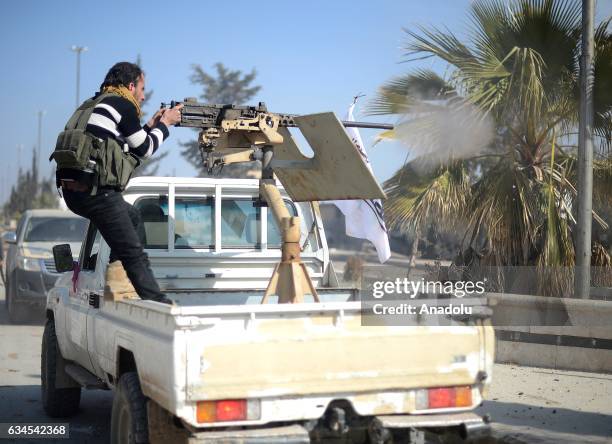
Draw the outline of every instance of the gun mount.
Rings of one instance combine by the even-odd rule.
[[[393,125],[359,122],[342,122],[332,113],[322,113],[302,116],[269,112],[262,101],[256,106],[216,105],[199,104],[192,98],[182,102],[172,102],[170,106],[182,103],[180,126],[200,128],[198,140],[203,163],[209,170],[225,164],[260,160],[262,165],[260,184],[260,200],[269,206],[281,231],[282,241],[282,256],[273,273],[261,303],[266,303],[270,295],[278,294],[279,303],[302,302],[304,294],[310,293],[315,301],[319,301],[316,290],[300,257],[300,218],[290,216],[277,187],[274,175],[278,177],[293,201],[310,201],[352,199],[381,199],[385,196],[361,153],[344,129],[347,126],[392,129]],[[315,154],[312,158],[303,154],[289,131],[290,126],[299,129]]]

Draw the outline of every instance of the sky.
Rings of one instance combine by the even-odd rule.
[[[403,63],[403,46],[407,40],[403,28],[415,29],[417,25],[446,27],[461,37],[467,29],[470,0],[339,0],[279,1],[251,2],[235,0],[225,2],[176,0],[172,2],[151,0],[145,2],[20,0],[3,3],[0,19],[0,50],[3,60],[0,76],[0,177],[0,203],[5,201],[21,167],[28,167],[38,139],[38,112],[42,110],[40,169],[45,176],[51,176],[52,166],[47,160],[57,136],[76,107],[76,54],[69,49],[74,45],[88,47],[81,57],[80,101],[95,94],[109,68],[118,61],[135,61],[139,55],[146,74],[147,89],[154,92],[144,111],[150,116],[161,102],[199,96],[203,89],[189,81],[193,63],[212,73],[214,63],[221,62],[228,68],[245,72],[257,69],[256,84],[262,87],[251,103],[262,101],[274,112],[301,114],[332,111],[342,118],[355,95],[364,94],[356,110],[356,119],[393,123],[393,119],[365,117],[361,110],[386,80],[415,68],[431,68],[443,72],[444,68],[429,61]],[[378,130],[361,130],[376,178],[381,182],[391,176],[405,160],[410,150],[398,143],[383,143],[372,146]],[[158,152],[169,152],[157,173],[163,175],[194,176],[197,170],[182,158],[178,142],[195,139],[195,131],[185,128],[171,128],[171,135]],[[599,19],[612,14],[612,0],[600,0],[596,11]]]

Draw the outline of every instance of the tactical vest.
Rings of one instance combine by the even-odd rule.
[[[92,187],[92,195],[100,187],[111,187],[121,190],[125,188],[134,170],[139,163],[137,159],[128,152],[124,152],[123,148],[114,138],[100,139],[85,131],[89,119],[96,105],[112,94],[101,94],[96,97],[87,100],[76,110],[66,125],[64,131],[59,134],[55,148],[49,159],[56,161],[58,177],[64,172],[68,176],[76,172],[89,179],[89,183]]]

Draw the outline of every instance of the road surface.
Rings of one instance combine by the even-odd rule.
[[[486,441],[490,443],[548,443],[552,444],[589,443],[612,443],[612,375],[550,370],[497,364],[493,370],[493,383],[488,399],[478,411],[483,414],[490,413],[493,420],[494,439]],[[9,325],[4,302],[4,287],[0,286],[0,422],[7,423],[34,422],[63,422],[46,418],[40,400],[40,349],[43,330],[42,319],[26,325]],[[80,413],[68,420],[70,429],[70,439],[55,442],[81,444],[85,443],[98,444],[108,443],[112,395],[110,391],[83,391]],[[41,444],[41,440],[18,440],[23,444],[29,442]]]

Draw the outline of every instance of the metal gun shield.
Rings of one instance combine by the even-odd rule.
[[[340,120],[331,112],[295,117],[295,122],[315,154],[311,159],[303,155],[287,128],[278,128],[285,141],[282,144],[275,146],[272,167],[285,189],[294,201],[350,200],[355,199],[384,199],[386,196],[357,148],[351,140]]]

